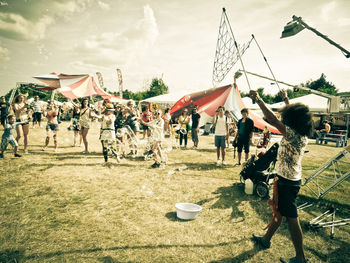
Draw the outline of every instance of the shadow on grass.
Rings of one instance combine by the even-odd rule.
[[[125,246],[119,246],[108,248],[96,248],[88,249],[82,250],[84,249],[79,249],[64,251],[58,251],[47,253],[39,254],[35,254],[29,255],[23,258],[25,260],[30,260],[32,259],[41,260],[63,255],[76,254],[92,253],[104,251],[132,250],[145,249],[158,249],[181,248],[209,248],[222,247],[227,246],[232,244],[236,244],[247,240],[245,237],[244,239],[227,242],[223,242],[215,244],[167,244],[153,245]],[[108,259],[114,260],[113,258],[109,257],[104,257],[99,260],[110,260]],[[101,261],[104,262],[119,262],[117,261]]]
[[[206,153],[210,152],[215,153],[216,153],[216,149],[215,148],[211,149],[207,148],[199,148],[197,149],[196,150],[196,151]]]
[[[113,163],[109,162],[109,163],[102,162],[102,158],[100,163],[87,163],[83,162],[71,163],[61,163],[55,164],[51,163],[47,164],[34,164],[22,165],[23,169],[38,168],[39,168],[38,171],[43,172],[49,169],[56,167],[94,167],[101,166],[109,168],[126,167],[134,167],[135,165],[128,164],[124,163]]]
[[[207,163],[198,163],[188,162],[184,162],[180,164],[183,165],[187,166],[187,169],[192,170],[215,170],[219,169],[221,170],[224,168],[221,166],[217,166],[215,162]]]
[[[170,221],[179,222],[185,222],[194,221],[192,220],[184,220],[177,217],[177,213],[175,212],[169,212],[165,215]]]
[[[98,258],[98,262],[99,261],[103,263],[121,263],[121,261],[118,261],[110,256],[106,256],[104,257]],[[132,261],[127,261],[130,262]]]
[[[215,198],[211,198],[202,200],[196,203],[202,205],[206,203],[210,202],[216,199],[215,203],[210,206],[210,209],[227,209],[231,208],[232,212],[231,213],[231,219],[235,218],[237,219],[236,223],[241,222],[245,220],[244,209],[244,205],[242,205],[242,202],[249,201],[251,205],[264,220],[268,220],[271,215],[265,201],[262,201],[260,197],[254,196],[247,196],[244,192],[244,185],[241,183],[234,183],[233,185],[226,187],[220,187],[212,194],[216,194],[218,196]]]
[[[244,262],[247,260],[251,259],[254,255],[260,251],[260,249],[256,248],[249,250],[244,252],[239,255],[236,256],[232,258],[225,258],[218,260],[211,261],[210,263],[227,263],[238,262],[236,263]]]
[[[0,251],[0,262],[3,263],[19,263],[24,262],[25,249],[21,248],[23,249],[13,250],[9,250],[9,249],[2,251]]]

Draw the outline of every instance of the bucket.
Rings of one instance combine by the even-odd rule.
[[[245,180],[245,193],[249,195],[252,195],[253,193],[254,184],[253,183],[249,178]]]
[[[175,206],[177,213],[177,217],[184,220],[192,220],[196,219],[199,213],[202,209],[202,207],[196,204],[190,203],[177,203]]]

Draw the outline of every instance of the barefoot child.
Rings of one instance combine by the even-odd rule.
[[[55,148],[55,152],[57,152],[58,148],[58,137],[57,139],[59,129],[58,120],[58,113],[59,109],[55,105],[53,101],[50,101],[48,105],[48,109],[44,113],[44,115],[47,119],[47,127],[46,125],[47,136],[45,140],[45,144],[43,148],[42,147],[43,152],[47,147],[49,143],[50,139],[50,135],[52,131],[53,135],[53,136]]]
[[[17,157],[21,157],[21,155],[17,153],[18,149],[18,144],[13,134],[14,134],[14,130],[15,130],[17,126],[23,124],[20,122],[15,122],[16,118],[14,117],[16,116],[10,115],[8,117],[8,122],[9,123],[5,124],[4,132],[2,136],[0,154],[0,158],[4,158],[4,151],[7,149],[8,143],[9,145],[10,143],[14,150],[14,156]]]

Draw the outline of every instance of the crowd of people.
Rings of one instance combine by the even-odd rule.
[[[106,100],[95,109],[90,107],[88,98],[84,98],[81,103],[72,101],[71,123],[68,129],[74,131],[74,145],[76,147],[79,135],[79,143],[84,142],[84,149],[83,153],[87,154],[89,150],[87,137],[92,119],[98,119],[101,123],[100,139],[102,147],[102,152],[106,162],[110,151],[119,160],[120,156],[126,156],[128,147],[129,155],[136,155],[138,150],[138,138],[142,124],[143,138],[148,138],[150,150],[153,154],[155,162],[151,167],[155,168],[160,167],[166,158],[162,146],[165,134],[174,135],[172,126],[179,138],[179,146],[186,148],[190,130],[195,150],[199,143],[198,135],[199,131],[200,115],[195,105],[189,115],[188,109],[184,109],[178,119],[172,120],[168,109],[163,112],[158,109],[151,111],[151,107],[143,107],[141,114],[136,107],[134,101],[129,101],[127,105],[119,104],[113,104]],[[281,91],[281,96],[287,105],[281,110],[281,120],[267,107],[256,91],[250,91],[250,96],[258,105],[262,111],[266,120],[280,131],[282,136],[277,156],[276,171],[277,175],[274,180],[274,190],[273,197],[270,201],[274,214],[265,234],[261,236],[253,234],[253,240],[263,248],[266,249],[270,247],[272,238],[282,222],[282,218],[286,216],[296,256],[288,260],[281,259],[282,262],[306,262],[303,246],[303,236],[299,221],[297,209],[295,201],[301,185],[301,161],[308,141],[306,137],[311,136],[313,129],[312,116],[307,106],[299,103],[290,104],[285,91]],[[60,109],[53,102],[49,102],[46,107],[39,105],[37,96],[32,104],[27,103],[26,97],[20,94],[14,100],[13,106],[9,104],[1,97],[1,123],[5,128],[2,136],[0,157],[4,159],[4,153],[9,143],[13,148],[15,157],[22,157],[18,152],[18,143],[23,136],[24,152],[28,152],[28,137],[30,121],[41,127],[42,115],[47,119],[46,134],[43,150],[47,148],[52,136],[56,152],[58,148],[59,119]],[[225,150],[228,145],[230,136],[234,137],[233,143],[238,148],[238,165],[241,164],[242,152],[244,148],[246,162],[249,157],[254,125],[253,120],[248,117],[248,109],[242,109],[242,118],[236,123],[228,111],[221,106],[217,110],[212,121],[215,129],[214,138],[214,143],[217,150],[217,165],[226,165]],[[330,128],[325,122],[324,129],[318,133],[323,134],[329,132]],[[268,131],[266,126],[264,133]],[[16,137],[13,135],[16,129]]]

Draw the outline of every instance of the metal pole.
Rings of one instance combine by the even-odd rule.
[[[278,88],[279,90],[280,91],[281,91],[280,87],[275,77],[274,73],[273,73],[271,68],[265,56],[258,43],[254,35],[255,34],[252,34],[252,38],[256,41],[255,42],[259,49],[269,69]]]
[[[241,63],[242,67],[244,71],[244,73],[248,86],[249,90],[251,90],[250,84],[247,76],[243,62],[240,54],[238,46],[233,33],[231,26],[226,14],[226,10],[227,9],[223,8],[223,11],[225,15],[226,20],[228,24],[234,41],[235,46],[237,50],[237,54]]]
[[[294,21],[298,21],[301,24],[306,28],[310,30],[316,34],[317,35],[321,37],[331,44],[338,48],[339,49],[343,52],[346,58],[350,58],[350,52],[342,47],[338,44],[330,39],[325,35],[324,35],[315,29],[311,27],[304,22],[301,17],[296,17],[298,16],[293,15],[293,17],[292,17]]]

